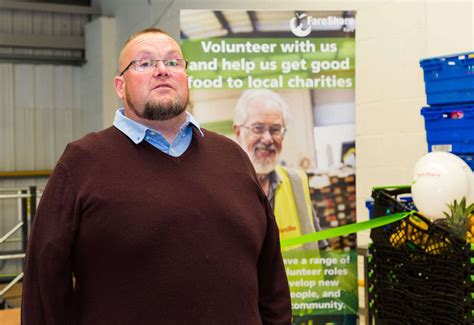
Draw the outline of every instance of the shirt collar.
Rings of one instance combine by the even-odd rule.
[[[268,174],[269,179],[270,187],[274,189],[281,183],[281,179],[280,178],[274,169],[273,171]]]
[[[124,108],[120,108],[116,111],[113,125],[126,135],[136,144],[142,142],[145,137],[148,130],[162,134],[158,131],[150,128],[125,116],[124,112]],[[190,113],[186,111],[186,119],[180,128],[180,132],[189,126],[194,126],[198,130],[202,137],[205,137],[200,127],[200,124],[196,120]]]

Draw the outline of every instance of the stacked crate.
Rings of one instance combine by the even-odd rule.
[[[421,113],[424,117],[429,152],[434,151],[447,151],[460,156],[473,170],[474,166],[474,53],[458,54],[424,59],[419,62],[424,71],[425,88],[428,106],[422,108]]]
[[[463,241],[454,236],[447,226],[438,220],[433,222],[416,212],[411,200],[403,200],[401,196],[409,193],[411,188],[392,188],[380,187],[374,189],[372,193],[373,202],[367,205],[371,210],[371,217],[376,218],[396,213],[411,211],[410,216],[386,226],[372,229],[368,256],[369,310],[370,319],[374,318],[376,324],[435,324],[470,325],[474,324],[474,243]],[[428,106],[422,108],[421,113],[424,117],[429,151],[448,151],[461,157],[472,169],[474,165],[474,52],[425,59],[420,61],[420,65],[423,69]]]

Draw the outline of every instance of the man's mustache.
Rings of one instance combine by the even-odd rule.
[[[277,151],[276,145],[272,143],[268,144],[259,143],[255,145],[253,149],[254,153],[258,150],[275,151]]]

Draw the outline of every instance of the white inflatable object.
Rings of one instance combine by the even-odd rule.
[[[414,178],[412,186],[412,194],[414,203],[420,212],[431,219],[445,218],[443,211],[449,212],[448,204],[452,203],[455,199],[459,202],[465,196],[468,204],[474,202],[474,177],[471,169],[462,159],[455,155],[447,152],[431,152],[421,158],[416,164],[414,170]]]

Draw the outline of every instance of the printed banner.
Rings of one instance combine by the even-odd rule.
[[[182,10],[180,16],[182,47],[189,64],[188,69],[192,112],[203,127],[223,134],[237,141],[248,154],[257,172],[260,182],[272,205],[282,241],[355,222],[355,157],[355,13],[351,11],[306,11]],[[294,324],[355,324],[358,312],[356,234],[352,234],[309,243],[281,247],[291,292]]]

